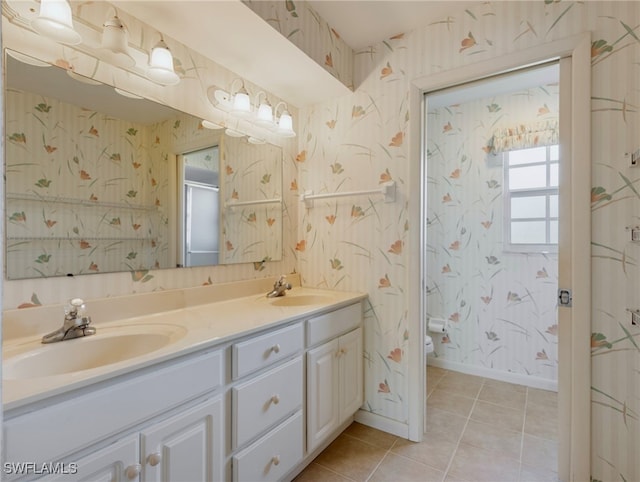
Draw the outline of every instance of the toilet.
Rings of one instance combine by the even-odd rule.
[[[434,351],[434,347],[432,338],[430,336],[426,335],[425,336],[425,354],[428,354],[433,352]]]

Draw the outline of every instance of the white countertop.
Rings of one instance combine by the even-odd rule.
[[[115,333],[121,328],[145,331],[145,325],[164,325],[176,332],[174,341],[159,349],[140,356],[90,369],[41,377],[12,379],[3,377],[3,407],[5,411],[10,410],[57,395],[83,387],[161,362],[211,347],[282,324],[365,299],[367,295],[362,293],[295,287],[285,295],[293,304],[281,307],[281,298],[266,298],[264,293],[239,297],[227,300],[199,304],[99,323],[91,323],[97,330],[96,335],[45,345],[41,344],[42,333],[10,338],[3,343],[3,364],[15,357],[48,349],[54,344],[59,351],[72,343],[80,343],[91,338]],[[305,303],[296,304],[293,298],[305,297]]]

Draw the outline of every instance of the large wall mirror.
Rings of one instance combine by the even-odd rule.
[[[282,256],[282,150],[275,145],[249,143],[246,137],[231,138],[219,130],[205,129],[198,118],[9,50],[5,50],[5,216],[6,279],[16,279],[166,268],[280,260]]]

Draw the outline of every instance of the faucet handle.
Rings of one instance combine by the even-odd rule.
[[[84,302],[81,298],[74,298],[69,301],[69,304],[65,308],[65,317],[74,318],[80,316],[84,314],[85,307]]]

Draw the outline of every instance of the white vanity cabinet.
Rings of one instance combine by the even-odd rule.
[[[308,320],[308,345],[323,343],[307,351],[307,452],[311,453],[344,422],[356,412],[363,403],[363,367],[362,308],[360,303]]]
[[[176,481],[185,482],[224,481],[223,449],[223,399],[219,396],[203,402],[174,416],[156,423],[138,433],[134,433],[87,456],[65,463],[63,473],[46,478],[46,482],[75,482]]]
[[[189,356],[100,384],[94,390],[86,390],[69,398],[31,408],[20,414],[6,413],[4,425],[4,461],[12,463],[36,462],[36,469],[5,474],[7,480],[32,480],[43,474],[41,464],[59,464],[58,480],[115,480],[160,480],[166,473],[174,474],[177,469],[187,474],[213,474],[208,480],[223,478],[224,426],[222,397],[219,393],[224,383],[224,364],[222,350],[208,351]],[[176,475],[170,480],[201,482],[201,475],[190,477]],[[94,451],[87,453],[87,447],[96,446]],[[61,473],[62,468],[75,473]],[[77,464],[77,470],[71,470],[72,464]],[[140,474],[135,472],[140,463]]]
[[[46,481],[129,482],[258,482],[291,480],[330,440],[338,435],[363,402],[363,378],[362,303],[360,297],[334,307],[314,310],[312,315],[289,315],[283,309],[283,319],[261,329],[241,332],[172,359],[168,358],[110,378],[98,379],[69,393],[59,393],[6,411],[3,427],[3,462],[29,462],[58,464],[58,473],[51,475],[41,472],[3,474],[3,480],[31,480],[44,477]]]

